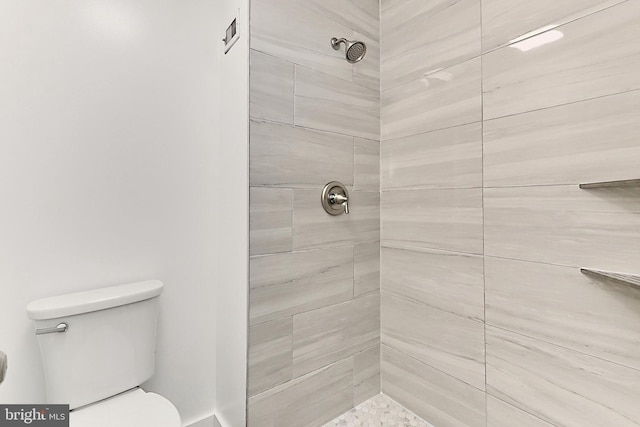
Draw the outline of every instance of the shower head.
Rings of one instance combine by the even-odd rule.
[[[350,41],[344,38],[339,39],[335,37],[331,39],[331,45],[335,51],[340,48],[340,44],[344,43],[346,48],[345,53],[346,60],[350,63],[356,63],[362,60],[366,53],[366,46],[364,42],[358,41]]]

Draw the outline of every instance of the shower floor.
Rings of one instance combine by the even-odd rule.
[[[322,427],[429,427],[433,426],[385,395],[379,394],[357,406],[353,409],[330,422]]]

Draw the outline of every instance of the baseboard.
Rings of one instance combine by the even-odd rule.
[[[189,424],[185,427],[221,427],[220,424],[217,419],[214,415],[211,416],[196,422]]]

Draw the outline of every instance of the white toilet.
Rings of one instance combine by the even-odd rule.
[[[37,300],[27,305],[27,313],[34,321],[42,358],[46,383],[47,403],[70,404],[70,427],[177,427],[181,425],[179,413],[171,402],[158,394],[145,392],[138,386],[152,377],[155,367],[155,349],[158,302],[163,286],[161,281],[147,281],[93,290]]]

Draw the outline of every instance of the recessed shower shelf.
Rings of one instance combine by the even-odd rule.
[[[640,275],[635,275],[623,273],[612,272],[590,269],[585,268],[581,268],[580,271],[584,274],[593,276],[601,278],[605,278],[614,280],[635,287],[640,288]]]
[[[640,179],[632,179],[628,180],[608,181],[601,182],[589,183],[585,183],[578,185],[582,189],[590,189],[612,187],[621,187],[640,186]]]

